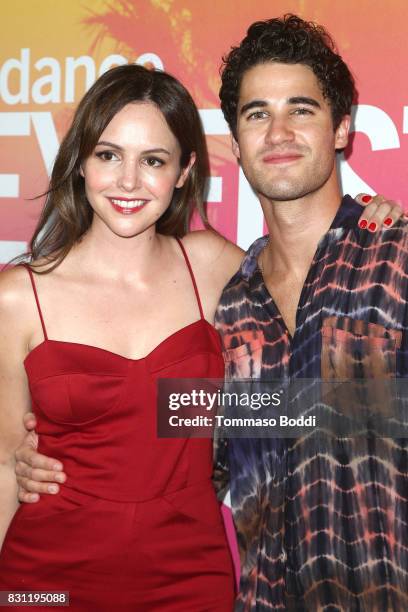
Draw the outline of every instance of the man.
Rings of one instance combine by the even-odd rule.
[[[380,355],[381,374],[405,375],[403,360],[394,358],[397,344],[404,355],[405,289],[397,261],[404,259],[405,225],[373,234],[356,229],[361,207],[347,196],[342,202],[334,155],[347,144],[350,109],[354,93],[353,79],[323,30],[292,16],[252,25],[245,40],[227,58],[222,77],[221,104],[233,135],[233,150],[259,197],[270,235],[253,243],[240,269],[226,287],[218,309],[216,324],[222,335],[228,378],[270,378],[335,376],[331,369],[348,356],[358,338],[367,338],[367,355]],[[400,529],[407,522],[408,506],[402,482],[397,484],[397,472],[404,476],[405,449],[381,441],[353,456],[353,441],[334,447],[272,439],[219,441],[216,477],[220,489],[229,484],[242,559],[242,574],[237,610],[406,610],[404,557],[407,536]],[[52,465],[41,457],[21,451],[20,458],[41,469],[29,475],[43,481],[55,479]],[[27,489],[44,492],[46,485],[35,488],[23,477]],[[390,290],[395,286],[401,287],[401,297]],[[357,366],[370,369],[371,359]],[[392,215],[385,225],[392,225]]]
[[[324,379],[408,376],[407,295],[408,247],[406,221],[372,235],[358,229],[357,221],[362,209],[350,196],[341,197],[335,154],[347,145],[351,106],[355,91],[353,79],[324,29],[292,15],[253,24],[242,42],[225,58],[220,95],[222,108],[233,135],[233,150],[260,201],[270,234],[252,244],[239,270],[225,288],[216,315],[216,325],[222,336],[228,377],[257,379],[320,378]],[[237,610],[403,611],[408,609],[408,456],[405,440],[345,438],[306,435],[297,439],[220,439],[216,464],[216,480],[221,490],[228,482],[241,555],[242,573]]]

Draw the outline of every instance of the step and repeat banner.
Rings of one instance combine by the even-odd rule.
[[[292,12],[325,25],[332,34],[342,54],[351,67],[357,81],[359,96],[354,109],[353,133],[349,147],[339,160],[344,191],[353,195],[360,191],[378,192],[408,204],[408,188],[405,178],[408,159],[408,85],[405,46],[408,5],[406,0],[345,0],[340,3],[323,0],[259,0],[255,3],[244,0],[220,0],[216,3],[188,0],[15,0],[2,5],[0,64],[0,264],[25,250],[44,200],[35,197],[44,192],[59,143],[70,122],[75,105],[97,77],[114,65],[135,62],[165,69],[181,79],[191,92],[199,108],[207,137],[211,159],[211,175],[208,180],[208,207],[210,220],[216,229],[245,248],[264,231],[261,209],[231,153],[229,133],[218,105],[219,72],[221,56],[241,40],[250,22]]]

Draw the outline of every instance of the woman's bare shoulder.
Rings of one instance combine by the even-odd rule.
[[[27,270],[22,266],[16,266],[5,269],[0,272],[0,335],[3,347],[13,347],[15,354],[22,355],[31,336],[36,311],[32,287]]]
[[[193,263],[201,267],[211,268],[214,273],[218,269],[222,275],[227,280],[234,274],[239,267],[243,257],[244,253],[238,246],[231,242],[214,230],[198,230],[187,234],[183,239],[183,242]]]
[[[28,272],[25,267],[18,265],[20,266],[8,267],[0,271],[0,310],[5,311],[21,306],[25,301],[30,291],[31,284],[29,278]]]

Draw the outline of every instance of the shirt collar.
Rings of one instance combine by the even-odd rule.
[[[358,220],[364,207],[359,204],[349,195],[345,195],[342,199],[340,205],[329,229],[322,237],[319,242],[317,249],[319,250],[341,239],[344,235],[346,231],[357,228]]]
[[[363,207],[359,204],[349,195],[345,195],[343,198],[331,225],[327,233],[323,235],[318,245],[318,251],[341,239],[347,230],[357,228],[357,223],[362,211]],[[269,235],[265,235],[254,242],[249,248],[243,260],[241,267],[241,276],[247,280],[253,276],[258,267],[258,256],[269,240]]]

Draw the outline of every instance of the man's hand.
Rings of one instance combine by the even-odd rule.
[[[38,442],[38,437],[35,432],[36,422],[35,416],[31,413],[27,413],[24,417],[24,423],[25,427],[28,432],[21,445],[16,452],[16,466],[15,470],[19,487],[19,492],[18,496],[20,501],[30,503],[37,502],[40,498],[39,494],[46,493],[57,494],[59,489],[58,483],[64,483],[66,479],[62,464],[58,461],[40,454],[37,452]]]
[[[377,231],[380,227],[392,227],[395,222],[404,214],[404,210],[402,208],[396,201],[388,200],[381,195],[377,195],[373,197],[367,194],[358,194],[355,199],[365,207],[358,222],[360,229],[366,229],[371,232]]]

